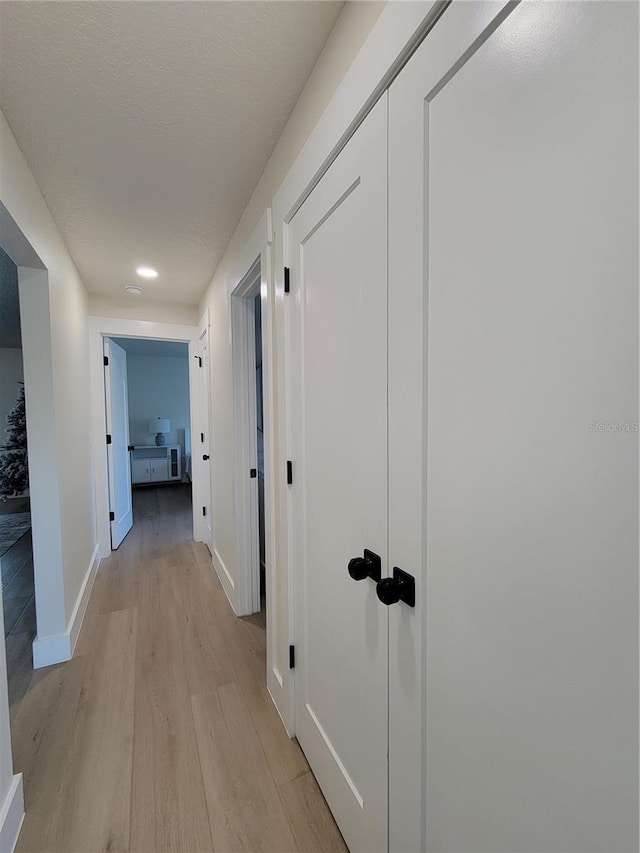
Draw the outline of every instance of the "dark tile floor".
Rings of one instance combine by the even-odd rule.
[[[0,558],[0,572],[2,580],[2,594],[9,689],[9,697],[11,709],[21,699],[27,688],[33,672],[32,663],[32,644],[36,634],[34,583],[31,531],[29,530],[8,550]]]

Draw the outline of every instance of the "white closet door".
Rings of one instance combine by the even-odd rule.
[[[630,3],[453,3],[390,90],[390,562],[404,567],[420,560],[419,604],[413,625],[398,608],[390,608],[390,848],[408,849],[394,843],[418,768],[410,759],[412,748],[425,758],[426,814],[424,845],[428,851],[625,851],[638,849],[638,398],[638,5]],[[411,667],[426,673],[425,742],[418,750],[402,733],[414,726]],[[415,459],[427,474],[420,510],[401,499]],[[402,346],[402,338],[418,322],[427,329],[424,353]],[[415,422],[424,407],[427,429],[422,439],[400,422],[405,404]],[[406,659],[406,637],[413,635],[413,649],[425,648],[425,658]]]
[[[295,685],[296,734],[352,852],[387,850],[387,699],[388,611],[376,598],[376,584],[367,578],[357,582],[348,575],[348,562],[368,549],[381,557],[383,576],[387,571],[387,294],[386,96],[375,108],[291,222],[288,233],[291,273],[292,327],[296,332],[291,361],[294,372],[292,387],[299,417],[293,427],[292,490],[297,624]]]
[[[108,360],[105,372],[106,431],[111,437],[111,443],[107,445],[108,472],[109,478],[109,498],[110,510],[113,515],[111,522],[111,541],[112,549],[117,549],[133,525],[130,455],[128,448],[129,444],[129,430],[126,350],[107,337],[104,341],[104,353]]]

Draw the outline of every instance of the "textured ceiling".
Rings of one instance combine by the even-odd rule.
[[[134,267],[146,263],[160,272],[158,280],[144,284],[144,298],[196,305],[209,281],[343,4],[332,2],[142,2],[39,2],[32,0],[0,2],[0,104],[90,293],[122,297],[124,285],[138,282]]]

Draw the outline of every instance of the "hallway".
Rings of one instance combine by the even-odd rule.
[[[117,551],[101,563],[73,661],[35,672],[25,696],[12,712],[12,735],[15,769],[24,773],[26,815],[17,851],[77,851],[118,850],[155,851],[345,851],[345,846],[297,742],[288,739],[265,687],[265,635],[258,618],[235,618],[215,575],[206,547],[192,541],[190,492],[182,486],[134,491],[134,528]]]

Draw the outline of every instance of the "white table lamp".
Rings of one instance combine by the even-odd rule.
[[[149,432],[156,433],[155,438],[155,442],[157,446],[161,446],[165,445],[165,433],[170,433],[170,420],[163,418],[155,418],[149,420]]]

